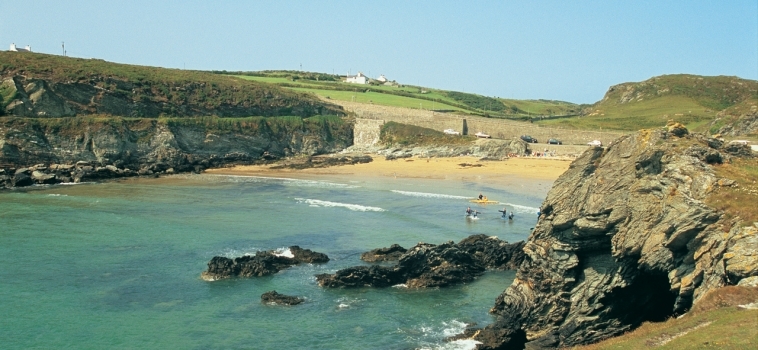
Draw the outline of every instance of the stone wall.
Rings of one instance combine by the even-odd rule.
[[[379,142],[381,126],[386,122],[384,120],[372,119],[356,118],[354,126],[353,137],[354,135],[353,144],[360,147],[369,146],[373,145]]]
[[[565,145],[584,145],[593,140],[600,140],[604,145],[625,134],[621,132],[605,132],[576,130],[542,127],[535,124],[504,119],[495,119],[476,116],[441,113],[428,110],[392,107],[342,101],[330,100],[328,101],[342,106],[346,111],[355,113],[357,118],[383,121],[375,126],[380,128],[384,121],[390,121],[419,126],[441,131],[445,129],[453,129],[470,135],[480,131],[499,139],[508,139],[517,138],[521,135],[529,135],[538,139],[541,144],[552,138],[560,139]],[[364,124],[369,128],[368,124]]]

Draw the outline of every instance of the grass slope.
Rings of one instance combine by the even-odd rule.
[[[602,100],[585,109],[580,117],[539,121],[540,125],[556,127],[583,129],[598,129],[630,131],[659,126],[672,119],[685,124],[690,130],[702,132],[713,128],[708,125],[716,119],[718,113],[736,116],[748,112],[758,99],[758,82],[734,77],[722,76],[708,77],[682,74],[656,77],[637,83],[626,83],[612,86]]]
[[[673,318],[664,322],[654,323],[645,323],[635,330],[624,335],[606,340],[596,344],[573,348],[577,350],[632,349],[648,349],[652,348],[673,349],[698,349],[702,348],[725,349],[754,349],[758,344],[758,310],[745,310],[737,306],[758,301],[758,287],[744,287],[730,286],[718,289],[703,297],[690,312],[679,318]]]
[[[275,84],[288,88],[338,100],[370,103],[389,106],[433,110],[444,110],[502,118],[527,118],[533,115],[561,115],[578,114],[580,106],[569,102],[545,100],[520,100],[496,98],[473,94],[408,85],[392,85],[372,84],[362,85],[343,83],[340,76],[317,73],[282,71],[265,71],[263,72],[216,72],[224,74],[232,74],[244,79]]]
[[[0,89],[0,97],[3,107],[12,99],[7,84],[12,83],[8,78],[15,76],[23,76],[27,79],[44,79],[50,84],[60,83],[93,85],[98,89],[105,90],[127,97],[134,101],[141,101],[180,106],[197,106],[207,110],[219,110],[219,115],[223,115],[222,111],[237,108],[243,108],[260,111],[260,115],[292,115],[292,111],[311,110],[310,106],[327,106],[324,102],[310,95],[281,88],[275,85],[243,80],[208,72],[181,70],[113,63],[98,59],[85,59],[43,54],[0,51],[0,77],[4,79]]]
[[[450,135],[434,130],[422,127],[392,122],[387,122],[382,127],[380,133],[380,141],[384,144],[388,145],[409,146],[427,146],[450,145],[467,145],[477,139],[473,136],[467,135]]]

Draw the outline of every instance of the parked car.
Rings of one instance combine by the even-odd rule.
[[[528,135],[523,135],[519,137],[524,141],[528,143],[536,143],[538,142],[537,139],[532,137]]]
[[[491,138],[491,136],[482,132],[478,132],[474,135],[477,137],[482,138]]]
[[[549,139],[547,143],[549,144],[562,145],[562,143],[561,141],[557,139],[552,138],[550,139]]]
[[[445,134],[454,135],[460,135],[460,132],[456,131],[453,129],[446,129],[443,131]]]
[[[589,141],[588,145],[597,147],[601,147],[602,146],[602,142],[598,140],[594,140],[590,142]]]

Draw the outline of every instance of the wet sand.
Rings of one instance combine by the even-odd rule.
[[[410,158],[387,161],[382,157],[374,157],[373,162],[353,165],[336,166],[325,168],[293,169],[272,169],[270,165],[240,166],[226,168],[208,169],[205,173],[212,174],[257,176],[309,179],[337,179],[370,181],[371,179],[380,180],[408,179],[479,182],[498,187],[507,187],[518,192],[537,194],[546,194],[552,184],[569,166],[573,159],[551,158],[513,158],[502,161],[481,161],[474,157],[430,158]]]

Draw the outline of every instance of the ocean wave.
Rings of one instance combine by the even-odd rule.
[[[508,211],[512,211],[516,213],[527,214],[532,214],[536,216],[536,214],[539,210],[539,208],[526,206],[515,204],[504,202],[499,203],[502,204],[506,206]]]
[[[353,298],[345,297],[341,297],[343,298],[340,298],[335,301],[337,304],[337,308],[342,310],[344,309],[348,309],[354,307],[363,302],[367,300],[365,299]]]
[[[386,210],[378,207],[365,206],[356,204],[343,203],[326,201],[314,199],[294,198],[300,203],[304,203],[308,204],[313,207],[343,207],[353,211],[362,211],[364,212],[369,211],[382,212]]]
[[[451,195],[433,193],[417,192],[406,191],[396,190],[390,190],[392,192],[408,196],[416,197],[429,198],[437,199],[441,198],[450,199],[470,199],[470,197]]]
[[[48,194],[48,196],[55,197],[66,197],[69,195],[63,194]]]
[[[208,175],[206,176],[226,182],[239,183],[264,183],[269,182],[280,183],[284,185],[299,187],[326,188],[357,188],[361,186],[324,181],[274,177],[259,176],[247,175]]]
[[[421,325],[413,333],[420,335],[420,340],[419,349],[432,350],[472,350],[476,348],[476,345],[482,343],[475,340],[469,339],[464,339],[452,341],[445,341],[450,337],[461,334],[464,332],[468,324],[455,320],[447,322],[443,322],[439,325]]]

